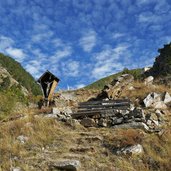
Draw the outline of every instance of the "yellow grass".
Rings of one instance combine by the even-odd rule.
[[[65,123],[52,119],[44,118],[35,115],[35,111],[28,113],[27,117],[0,124],[0,170],[5,171],[10,170],[10,168],[19,166],[24,170],[29,171],[31,166],[33,166],[32,170],[48,170],[48,162],[52,160],[67,159],[77,159],[81,161],[81,171],[93,170],[106,171],[112,171],[118,168],[122,171],[133,171],[142,170],[147,171],[164,170],[168,171],[171,167],[171,131],[170,127],[165,126],[165,131],[162,135],[152,134],[145,134],[142,130],[134,129],[124,129],[102,128],[85,128],[79,125],[73,125],[69,123]],[[144,154],[140,156],[119,156],[115,155],[113,149],[126,146],[133,145],[138,143],[142,144],[144,148]],[[18,135],[23,135],[29,138],[24,144],[20,143],[17,139]],[[90,139],[94,136],[98,136],[103,139]],[[83,147],[89,147],[93,150],[87,150]]]

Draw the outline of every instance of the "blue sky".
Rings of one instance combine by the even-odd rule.
[[[156,50],[171,41],[171,0],[0,0],[0,52],[9,55],[21,63],[21,65],[37,79],[44,71],[48,70],[52,72],[61,79],[59,88],[64,89],[68,86],[75,88],[81,87],[90,83],[98,79],[120,71],[126,67],[130,69],[152,65],[155,58],[158,54]]]

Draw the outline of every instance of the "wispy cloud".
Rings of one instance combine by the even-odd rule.
[[[50,61],[51,59],[53,63],[55,61],[56,62],[62,59],[63,58],[70,56],[72,53],[72,48],[69,46],[65,46],[67,47],[63,47],[63,49],[57,49],[54,55],[50,57]]]
[[[14,43],[14,42],[11,38],[4,36],[0,35],[0,50],[3,51],[7,48],[11,47]]]
[[[93,67],[92,73],[92,77],[93,77],[97,79],[103,77],[121,70],[124,68],[124,65],[119,61],[123,54],[125,53],[129,46],[126,44],[120,44],[115,47],[116,48],[112,48],[109,46],[107,46],[104,50],[100,52],[95,54],[94,57],[95,61],[95,65]]]
[[[12,48],[14,47],[10,47],[6,49],[5,50],[5,51],[9,56],[13,57],[19,62],[21,62],[25,59],[26,55],[23,51],[22,49]]]
[[[117,32],[118,33],[114,33],[112,37],[114,38],[112,39],[117,39],[125,36],[125,33],[121,33]]]
[[[17,48],[16,49],[14,40],[8,37],[2,36],[1,34],[0,39],[0,51],[14,58],[19,62],[21,62],[25,59],[26,55],[23,50],[24,49]]]
[[[140,14],[138,18],[139,22],[150,23],[156,23],[161,21],[159,20],[162,20],[161,16],[154,14],[151,12],[147,12]]]
[[[71,60],[69,60],[62,63],[62,68],[63,74],[67,76],[67,77],[71,77],[69,76],[73,77],[77,77],[79,73],[80,69],[79,67],[80,63],[77,61]]]
[[[92,30],[88,30],[90,31],[84,33],[82,37],[80,39],[79,43],[81,47],[82,47],[85,52],[91,52],[94,47],[96,44],[97,39],[96,36],[96,32]]]
[[[32,36],[32,41],[35,42],[45,41],[46,39],[50,39],[53,34],[53,32],[49,31],[44,33],[39,33]]]

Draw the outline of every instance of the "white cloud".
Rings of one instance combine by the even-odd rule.
[[[34,65],[30,64],[27,64],[25,67],[25,68],[28,72],[36,77],[37,77],[38,74],[39,76],[39,72],[38,67],[37,69]]]
[[[22,62],[24,59],[26,55],[23,51],[24,50],[16,48],[10,47],[6,49],[5,52],[10,56],[15,58],[18,62]]]
[[[40,33],[36,34],[32,36],[32,41],[34,42],[38,42],[45,41],[45,40],[50,38],[53,34],[53,32],[49,31],[48,32]]]
[[[80,70],[79,65],[81,64],[77,61],[71,60],[67,60],[69,61],[66,61],[62,63],[63,74],[66,75],[68,76],[66,77],[72,76],[70,77],[74,77],[78,76],[79,72],[79,68]]]
[[[91,52],[94,47],[95,47],[97,39],[96,36],[96,32],[92,30],[90,30],[82,35],[84,36],[80,38],[82,39],[79,40],[80,47],[81,46],[85,52]]]
[[[6,37],[1,35],[0,38],[0,50],[1,52],[10,56],[17,60],[19,62],[21,62],[25,59],[26,55],[22,49],[18,48],[16,48],[14,47],[15,43],[12,38]]]
[[[151,12],[143,12],[145,13],[141,13],[138,17],[138,21],[141,23],[160,23],[163,19],[163,17],[159,15],[155,14]]]
[[[107,62],[103,65],[96,66],[92,72],[93,77],[97,79],[99,79],[103,77],[108,76],[122,70],[124,67],[125,66],[118,62],[115,63]]]
[[[102,77],[106,76],[119,71],[123,69],[124,67],[124,66],[120,61],[124,54],[127,50],[129,46],[126,44],[120,44],[114,48],[112,48],[109,46],[107,46],[104,50],[100,52],[95,54],[94,56],[95,62],[94,60],[95,65],[93,67],[92,73],[92,77],[98,79]]]
[[[153,0],[148,1],[150,0],[137,0],[136,4],[137,2],[137,5],[146,5],[150,3],[153,3],[155,1]]]
[[[64,46],[64,44],[62,40],[58,38],[56,38],[52,40],[52,42],[55,47],[59,47]]]
[[[4,52],[5,49],[11,47],[14,43],[14,42],[11,38],[3,36],[0,36],[0,51]]]
[[[51,58],[50,56],[51,60],[55,60],[56,62],[63,58],[70,56],[72,53],[72,48],[70,46],[66,46],[65,48],[64,46],[62,50],[57,49],[55,53]]]
[[[42,66],[42,61],[38,60],[33,60],[29,61],[29,62],[25,67],[26,70],[32,75],[36,78],[37,78],[41,75],[42,71],[46,70],[45,69],[43,64]]]
[[[121,33],[117,32],[119,33],[114,33],[112,37],[114,38],[112,39],[117,39],[122,37],[126,35],[123,33]]]

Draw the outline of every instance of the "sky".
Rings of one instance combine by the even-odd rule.
[[[126,68],[130,69],[148,66],[152,66],[155,58],[158,54],[157,50],[171,41],[171,0],[0,0],[0,52],[10,56],[20,63],[28,72],[32,74],[35,79],[39,78],[47,69],[61,79],[59,86],[60,89],[65,89],[69,87],[72,89],[80,88],[93,82],[103,77],[113,74]]]

